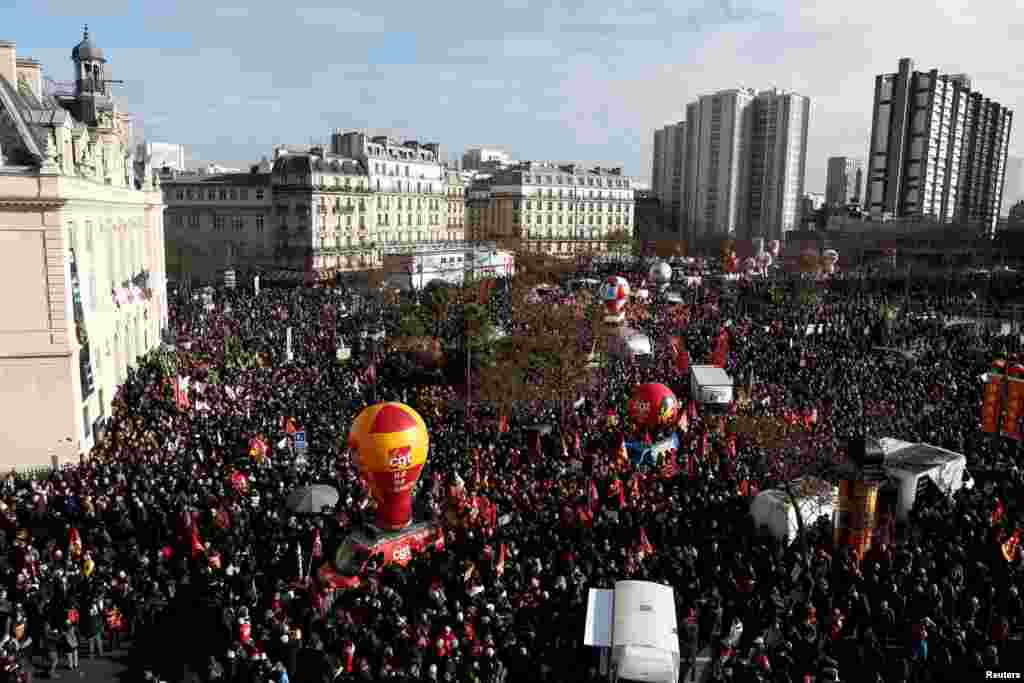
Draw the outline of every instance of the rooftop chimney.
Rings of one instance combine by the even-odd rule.
[[[30,58],[16,58],[16,65],[17,74],[19,78],[23,77],[26,81],[37,99],[42,99],[42,66],[37,60]]]
[[[16,87],[17,83],[17,69],[16,46],[15,42],[11,41],[0,41],[0,76],[6,79],[11,85]]]

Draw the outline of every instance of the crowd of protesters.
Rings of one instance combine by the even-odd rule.
[[[141,360],[115,399],[111,424],[89,461],[39,480],[3,479],[0,541],[4,670],[13,678],[78,669],[80,660],[129,646],[133,671],[146,680],[284,681],[600,681],[598,657],[581,643],[588,590],[630,577],[674,586],[682,657],[689,664],[710,647],[709,681],[965,681],[1017,667],[1014,643],[1023,625],[1021,558],[1004,559],[997,534],[1020,515],[1019,445],[979,431],[980,374],[1019,343],[986,331],[977,336],[900,316],[880,327],[881,296],[863,288],[855,295],[824,290],[811,306],[790,301],[754,307],[757,292],[741,291],[737,301],[707,287],[685,305],[634,322],[656,339],[653,364],[612,363],[597,390],[572,414],[513,414],[507,429],[451,409],[459,397],[450,385],[411,387],[382,379],[380,358],[366,362],[365,318],[347,314],[335,290],[316,288],[225,291],[176,301],[172,310],[178,365],[156,355]],[[910,527],[860,558],[832,545],[827,526],[811,526],[806,544],[784,545],[757,530],[748,512],[751,492],[773,486],[812,460],[840,460],[849,440],[867,428],[875,435],[926,442],[966,454],[969,468],[1001,474],[951,498],[930,498],[915,509]],[[350,530],[372,518],[374,504],[343,444],[353,417],[370,402],[403,399],[424,415],[431,437],[430,460],[417,497],[417,515],[446,523],[445,548],[416,556],[406,567],[369,567],[361,587],[328,595],[317,588],[316,572]],[[674,465],[637,473],[619,458],[626,399],[638,381],[665,381],[688,406],[687,383],[669,349],[668,337],[679,336],[695,363],[710,355],[723,326],[729,331],[727,368],[763,415],[814,410],[802,454],[789,457],[747,433],[727,438],[699,410],[691,412]],[[336,515],[297,516],[284,506],[288,492],[310,483],[329,483],[341,492]],[[305,432],[309,451],[299,463],[287,440],[296,425]],[[488,304],[498,319],[511,315],[508,297],[498,288]],[[917,341],[913,357],[875,350]],[[187,402],[172,390],[177,375],[190,377]],[[355,349],[351,361],[334,359],[340,339]],[[555,432],[539,440],[531,425],[553,422]],[[925,302],[940,313],[948,300]]]

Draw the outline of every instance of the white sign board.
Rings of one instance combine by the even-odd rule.
[[[258,297],[260,293],[260,279],[259,275],[255,275],[253,279],[255,296]]]

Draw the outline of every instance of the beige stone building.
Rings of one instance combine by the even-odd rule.
[[[265,171],[257,166],[249,172],[218,175],[173,174],[162,182],[167,206],[167,239],[168,267],[172,277],[201,282],[215,282],[230,268],[243,276],[260,271],[283,269],[311,271],[318,279],[381,268],[383,251],[395,246],[459,241],[463,239],[464,178],[451,179],[438,161],[439,146],[407,142],[400,145],[386,136],[368,137],[361,133],[334,133],[330,151],[317,147],[302,151],[277,150],[271,167]]]
[[[622,169],[586,168],[582,166],[532,162],[525,162],[489,175],[479,175],[468,190],[466,232],[470,240],[515,240],[527,249],[565,257],[575,254],[608,251],[608,236],[634,233],[634,180],[622,174]]]
[[[446,210],[447,226],[445,241],[461,241],[465,239],[466,201],[466,196],[469,174],[455,170],[447,169],[446,177],[447,211]]]
[[[117,109],[110,95],[110,75],[105,56],[86,34],[71,53],[76,70],[74,83],[53,92],[44,91],[41,65],[31,59],[18,59],[14,42],[0,42],[0,287],[4,293],[0,337],[0,467],[27,466],[77,460],[93,446],[97,425],[108,414],[115,392],[138,357],[158,345],[167,322],[161,193],[149,173],[136,180],[129,143],[131,118]]]

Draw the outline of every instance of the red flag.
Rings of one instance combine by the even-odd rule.
[[[191,403],[188,394],[189,378],[177,375],[174,380],[172,385],[176,407],[180,410],[185,410],[191,407]]]
[[[505,563],[507,558],[508,550],[507,544],[500,543],[498,557],[495,566],[495,572],[498,576],[502,576],[505,570]]]
[[[727,454],[731,459],[735,460],[737,456],[737,452],[736,435],[731,433],[727,438]]]
[[[709,451],[709,438],[710,436],[708,432],[705,432],[702,436],[700,448],[698,455],[702,460],[708,457]]]
[[[739,495],[743,497],[748,497],[750,494],[750,483],[748,479],[744,479],[740,482],[739,491]]]
[[[498,429],[500,433],[506,433],[510,431],[508,416],[502,413],[499,417],[498,425]]]
[[[249,485],[248,477],[242,472],[237,470],[232,472],[229,478],[233,487],[238,493],[243,494],[248,491]]]
[[[1002,553],[1007,562],[1015,560],[1019,552],[1020,542],[1022,532],[1020,528],[1017,528],[1006,542],[1002,544]]]
[[[641,527],[640,532],[640,550],[646,555],[653,555],[654,551],[653,547],[649,541],[644,528]]]
[[[318,559],[322,557],[323,553],[320,530],[316,528],[313,541],[311,554],[313,559]]]
[[[595,483],[593,479],[590,480],[589,495],[589,504],[592,511],[596,508],[600,500],[598,491]]]
[[[197,527],[193,525],[191,535],[191,548],[193,557],[197,557],[205,552],[206,549]]]
[[[991,526],[997,526],[1006,516],[1006,510],[1001,499],[997,499],[996,507],[991,516]]]
[[[249,456],[261,462],[268,457],[269,447],[265,440],[261,436],[251,438],[249,446],[250,445]]]
[[[574,444],[575,450],[578,454],[582,450],[581,445],[581,438],[578,430],[574,432]]]
[[[80,535],[76,527],[71,527],[69,531],[69,554],[73,557],[78,557],[82,551],[82,543]]]
[[[377,378],[376,364],[375,360],[366,367],[365,376],[368,381],[372,382],[376,382]]]
[[[689,419],[695,419],[697,416],[697,405],[695,400],[691,399],[688,404],[687,409]]]
[[[617,456],[619,465],[624,467],[628,465],[630,461],[628,451],[625,443],[624,436],[620,434],[620,438]]]
[[[688,459],[688,474],[691,479],[695,479],[698,475],[697,461],[693,454],[689,454]]]
[[[620,509],[625,507],[625,498],[623,485],[620,479],[614,478],[609,488],[608,496],[611,497],[617,496]]]
[[[723,328],[718,337],[716,346],[712,358],[712,364],[722,368],[726,366],[728,358],[729,346],[729,336],[727,330]]]

